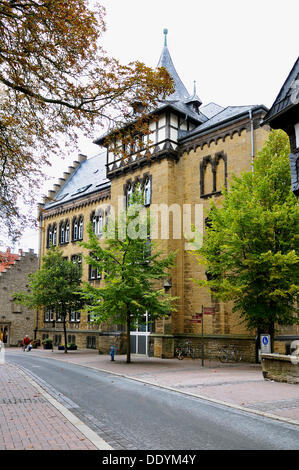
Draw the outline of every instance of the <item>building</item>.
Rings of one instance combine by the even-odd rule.
[[[215,103],[202,104],[195,87],[191,95],[182,82],[173,64],[167,44],[167,30],[165,30],[165,42],[158,65],[166,67],[174,80],[175,92],[161,103],[154,112],[156,118],[150,122],[151,135],[146,147],[138,141],[128,149],[129,159],[117,158],[109,146],[104,150],[105,136],[100,137],[95,141],[101,148],[99,155],[88,159],[81,155],[48,194],[40,208],[41,244],[41,256],[51,243],[62,246],[65,256],[81,263],[84,254],[76,241],[86,237],[86,224],[92,221],[95,232],[100,236],[103,225],[111,210],[118,211],[120,197],[128,198],[138,183],[142,187],[145,195],[145,206],[184,210],[191,207],[191,222],[195,223],[194,207],[208,209],[211,199],[221,203],[222,188],[228,186],[231,175],[251,170],[253,158],[262,147],[268,135],[269,127],[260,125],[268,110],[262,105],[233,106],[223,107]],[[232,313],[232,305],[217,303],[208,293],[198,289],[190,278],[206,276],[204,270],[189,252],[189,246],[183,236],[184,230],[182,220],[175,226],[170,223],[168,236],[161,235],[162,226],[159,218],[159,247],[166,252],[178,250],[177,263],[169,279],[165,280],[164,287],[174,296],[179,297],[177,311],[168,319],[157,320],[151,332],[145,327],[132,333],[132,352],[160,357],[172,357],[177,343],[190,339],[199,346],[201,339],[201,325],[192,319],[205,306],[214,307],[216,313],[206,317],[204,324],[205,347],[209,355],[217,353],[219,345],[225,342],[236,344],[242,352],[242,358],[255,361],[256,349],[256,333],[245,329],[237,315]],[[68,335],[74,337],[79,347],[95,347],[107,353],[112,343],[116,346],[116,352],[123,352],[124,331],[104,325],[95,328],[89,318],[82,315],[68,321]],[[57,345],[61,341],[62,327],[54,321],[56,316],[45,311],[45,317],[40,316],[38,332],[40,339],[47,336],[53,338]],[[83,278],[97,284],[104,282],[100,273],[93,272],[82,262]],[[103,208],[100,212],[95,212],[99,205]],[[204,212],[200,212],[202,225]],[[180,228],[181,236],[176,233]]]
[[[291,152],[289,157],[291,172],[291,186],[292,190],[297,197],[299,194],[299,57],[298,57],[272,106],[266,115],[263,121],[264,123],[269,125],[274,129],[283,129],[288,135],[290,140]]]
[[[27,253],[20,250],[18,254],[13,254],[9,248],[4,252],[0,252],[0,338],[6,346],[16,346],[23,338],[27,334],[31,339],[34,338],[34,333],[36,321],[36,312],[14,302],[13,292],[24,291],[28,290],[28,275],[34,273],[38,268],[38,259],[36,254],[31,250]]]

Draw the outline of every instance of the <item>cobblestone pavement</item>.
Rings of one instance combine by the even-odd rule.
[[[0,450],[96,450],[96,447],[47,400],[29,381],[24,374],[11,364],[0,364]]]

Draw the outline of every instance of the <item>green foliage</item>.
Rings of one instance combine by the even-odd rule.
[[[23,304],[30,308],[50,308],[56,312],[64,316],[73,309],[78,308],[81,304],[80,296],[81,268],[76,264],[63,258],[60,248],[56,247],[51,247],[43,258],[41,268],[37,271],[29,276],[29,288],[30,292],[20,292],[14,294],[16,302]]]
[[[255,159],[253,172],[246,172],[239,177],[233,176],[229,191],[224,191],[223,207],[217,207],[212,203],[208,216],[210,223],[205,236],[203,246],[195,251],[198,261],[207,266],[208,281],[197,281],[200,287],[209,287],[214,296],[224,301],[233,300],[234,310],[239,312],[249,328],[257,328],[267,332],[273,332],[274,324],[287,325],[298,323],[296,312],[296,304],[298,297],[298,200],[290,190],[289,139],[283,131],[271,131],[265,145]]]
[[[104,274],[104,287],[95,287],[86,282],[83,288],[85,301],[89,304],[88,309],[97,323],[108,322],[126,325],[128,331],[133,327],[144,322],[144,316],[148,311],[151,322],[156,318],[169,315],[173,309],[173,302],[175,298],[165,294],[162,282],[168,275],[169,269],[175,265],[175,253],[171,253],[167,256],[154,249],[154,243],[147,238],[150,228],[149,220],[146,209],[142,207],[142,195],[138,193],[133,194],[127,217],[122,213],[122,223],[115,223],[115,236],[111,238],[106,237],[105,246],[101,243],[93,232],[91,224],[88,229],[89,239],[87,243],[79,243],[93,254],[86,257],[86,262]],[[141,208],[142,215],[136,216]]]

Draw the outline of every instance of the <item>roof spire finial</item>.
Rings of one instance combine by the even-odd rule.
[[[194,80],[194,95],[196,95],[196,80]]]
[[[169,29],[165,28],[163,30],[164,36],[165,34],[164,41],[164,46],[167,47],[167,38],[168,30]]]

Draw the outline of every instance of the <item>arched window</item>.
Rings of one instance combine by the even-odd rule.
[[[92,217],[92,225],[93,231],[96,235],[97,231],[97,216],[94,214]]]
[[[53,241],[53,234],[52,227],[50,224],[47,229],[47,248],[48,248],[52,245]]]
[[[148,176],[145,181],[143,189],[144,205],[146,206],[150,205],[151,201],[151,180]]]
[[[69,241],[70,227],[68,219],[65,224],[65,243],[68,243]]]
[[[59,240],[60,244],[64,244],[65,242],[65,224],[63,221],[60,225],[60,227]]]
[[[57,225],[55,224],[53,226],[52,239],[52,243],[55,247],[57,243]]]
[[[81,240],[83,239],[83,217],[80,217],[79,222],[79,226],[78,239]]]
[[[97,233],[101,238],[103,234],[103,213],[101,212],[98,217],[98,228]]]
[[[73,228],[72,232],[73,238],[72,237],[73,241],[74,241],[78,240],[79,228],[79,226],[77,218],[76,217],[73,221]]]
[[[133,190],[134,190],[133,186],[130,182],[127,187],[126,196],[127,207],[128,206],[130,206],[131,202],[130,203],[133,194]]]

